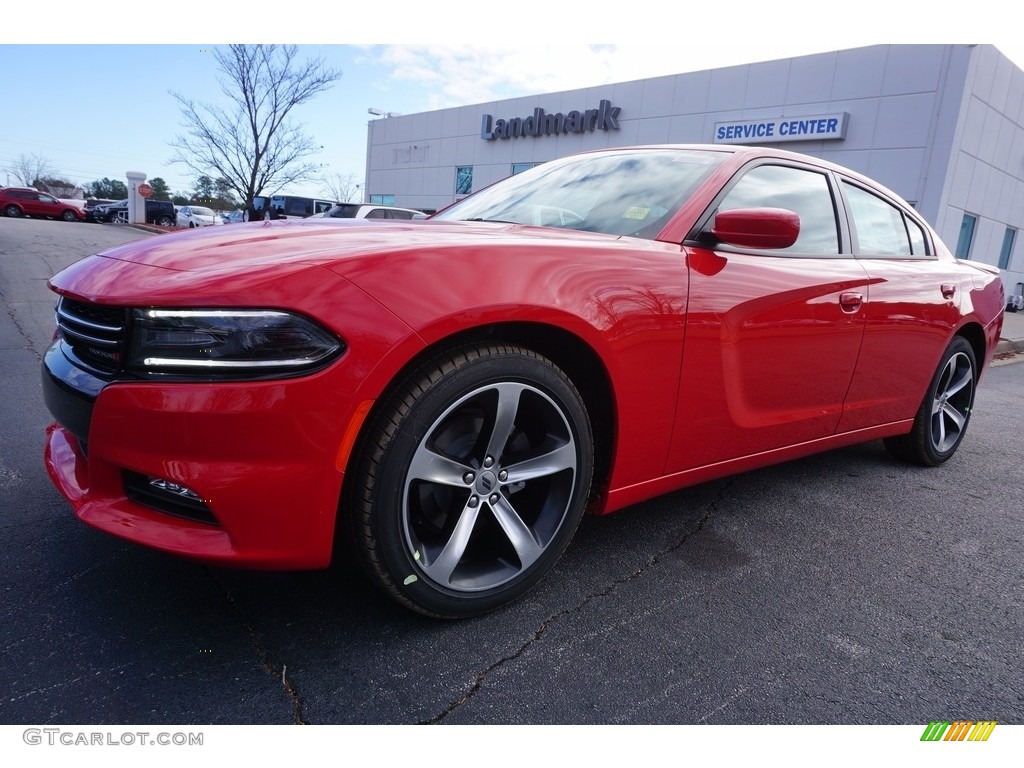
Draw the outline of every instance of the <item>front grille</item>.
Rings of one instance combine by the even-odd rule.
[[[120,371],[127,335],[128,309],[92,304],[61,297],[56,307],[56,321],[60,336],[80,362],[99,373],[113,374]]]

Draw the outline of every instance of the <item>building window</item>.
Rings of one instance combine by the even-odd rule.
[[[395,199],[395,194],[371,194],[369,202],[376,205],[394,205]]]
[[[965,213],[962,222],[955,254],[957,258],[966,259],[970,258],[970,254],[977,217],[973,215]]]
[[[541,163],[517,163],[512,165],[512,176],[535,167]]]
[[[1000,253],[998,265],[1000,269],[1009,269],[1013,248],[1015,241],[1016,230],[1008,227],[1004,232],[1004,237]]]
[[[455,195],[466,195],[471,194],[472,190],[473,172],[473,166],[459,167],[456,170]]]

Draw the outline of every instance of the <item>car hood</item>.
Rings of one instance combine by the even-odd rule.
[[[605,235],[549,228],[506,224],[421,221],[417,223],[324,219],[315,221],[268,221],[177,233],[131,243],[102,252],[97,256],[181,272],[244,270],[275,265],[297,264],[342,267],[349,262],[370,259],[386,254],[447,250],[453,247],[471,248],[540,240],[569,244],[584,241],[613,243],[616,239]]]

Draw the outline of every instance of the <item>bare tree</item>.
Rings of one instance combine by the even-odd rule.
[[[321,58],[302,63],[297,60],[298,46],[252,45],[231,45],[224,49],[218,48],[213,52],[221,73],[219,81],[227,106],[198,104],[178,93],[170,93],[182,106],[186,134],[178,136],[172,145],[177,151],[171,162],[181,162],[198,174],[224,180],[251,211],[253,198],[269,187],[275,190],[297,180],[315,178],[318,168],[306,159],[321,147],[288,117],[293,109],[333,86],[341,76],[341,71],[327,67]]]
[[[359,197],[360,187],[356,180],[355,174],[348,174],[335,173],[324,175],[321,179],[323,193],[336,202],[360,202]]]
[[[34,186],[41,191],[47,192],[56,197],[62,199],[72,199],[84,197],[84,192],[78,185],[71,181],[59,177],[47,176],[40,176],[34,181]]]
[[[20,185],[28,187],[33,186],[36,181],[46,176],[52,176],[54,171],[50,163],[44,158],[35,154],[28,155],[22,154],[13,161],[7,168],[16,179]]]

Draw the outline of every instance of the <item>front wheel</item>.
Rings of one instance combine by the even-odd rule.
[[[963,439],[971,416],[977,378],[977,365],[972,346],[962,337],[956,336],[946,349],[917,414],[910,434],[885,439],[886,448],[897,458],[928,466],[939,466],[955,453]]]
[[[458,618],[484,613],[516,599],[543,577],[566,548],[582,516],[590,488],[593,464],[593,440],[587,411],[574,385],[554,363],[525,348],[501,345],[474,345],[450,350],[409,374],[382,404],[363,441],[354,482],[347,495],[352,510],[351,529],[356,557],[374,582],[393,598],[420,613],[443,618]]]
[[[77,221],[78,217],[74,211],[69,210],[65,210],[62,214],[62,219],[67,222]]]

